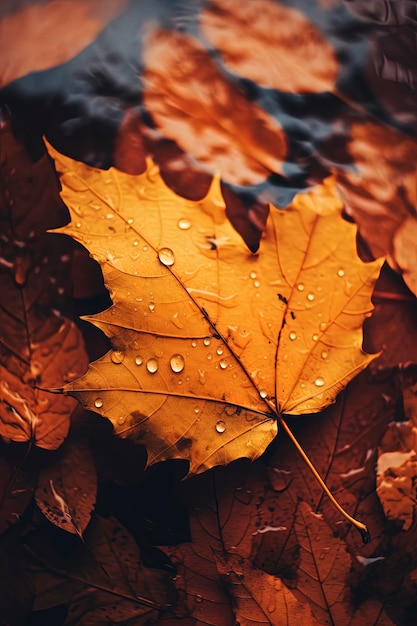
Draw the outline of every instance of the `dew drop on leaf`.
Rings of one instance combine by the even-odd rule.
[[[191,345],[194,349],[197,345],[197,342],[193,340],[191,343]]]
[[[206,346],[209,346],[211,342],[212,341],[208,338],[206,338],[203,340],[203,344]]]
[[[326,330],[327,326],[328,325],[324,322],[321,322],[319,326],[320,330],[322,331]]]
[[[309,301],[313,301],[315,297],[313,293],[309,293],[307,296],[307,300]]]
[[[155,304],[152,302],[148,304],[149,311],[153,313],[155,310]]]
[[[138,366],[142,365],[143,361],[143,357],[139,355],[137,356],[136,356],[135,360],[135,364]]]
[[[314,340],[312,341],[317,341],[318,339],[318,334],[313,334],[312,339]]]
[[[267,392],[265,390],[261,390],[259,393],[260,397],[263,399],[265,399],[267,396]]]
[[[222,347],[218,347],[216,351],[216,352],[220,357],[223,353],[223,349]]]
[[[199,594],[198,593],[195,597],[195,602],[200,603],[203,601],[203,597]]]
[[[136,238],[133,242],[133,246],[136,247],[139,245],[139,242]]]
[[[158,252],[158,256],[161,263],[166,266],[170,266],[174,265],[175,261],[175,256],[173,251],[169,248],[161,248]]]
[[[298,283],[296,287],[297,287],[297,290],[301,292],[302,291],[304,291],[305,287],[306,286],[302,283]]]
[[[127,221],[128,224],[131,225],[133,224],[134,220],[133,218],[129,218]]]
[[[219,363],[220,368],[224,370],[225,369],[227,368],[228,364],[228,363],[226,359],[221,359]]]
[[[115,364],[120,364],[123,362],[124,358],[124,352],[120,351],[113,351],[111,354],[111,361]]]
[[[200,412],[200,409],[197,405],[194,409],[194,413],[197,414],[201,413]]]
[[[157,372],[158,368],[158,360],[155,358],[151,358],[147,360],[146,367],[149,373],[153,374]]]
[[[261,287],[260,286],[260,282],[259,280],[255,280],[253,284],[255,288]]]
[[[173,372],[178,373],[182,371],[184,369],[185,363],[184,357],[180,354],[174,354],[170,359],[170,366]]]
[[[314,384],[318,387],[322,387],[325,383],[324,379],[321,377],[317,377],[315,380]]]
[[[221,420],[217,422],[215,428],[218,433],[224,433],[226,429],[226,425],[224,421]]]
[[[94,406],[97,408],[102,408],[103,404],[103,402],[102,398],[97,398],[94,402]]]
[[[346,274],[345,273],[343,269],[341,267],[339,270],[338,268],[337,275],[337,276],[342,277]]]
[[[255,279],[257,276],[256,272],[251,272],[250,274],[250,278],[253,279]]]
[[[322,359],[327,359],[328,355],[328,352],[326,351],[322,351],[321,356]]]
[[[292,331],[289,334],[289,336],[290,340],[294,341],[297,337],[297,336],[296,332]]]
[[[190,229],[192,224],[191,223],[187,218],[181,218],[178,222],[177,224],[179,229],[183,230],[187,230]]]

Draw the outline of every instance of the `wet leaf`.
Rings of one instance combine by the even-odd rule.
[[[69,289],[68,279],[70,258],[68,244],[44,232],[47,227],[64,223],[66,212],[57,194],[57,185],[46,157],[32,164],[21,145],[14,139],[8,123],[4,121],[1,128],[0,142],[2,158],[1,163],[2,194],[0,200],[0,220],[3,233],[0,246],[0,286],[2,297],[0,312],[0,434],[6,439],[20,442],[29,441],[42,448],[53,449],[60,445],[68,432],[70,414],[75,406],[72,399],[49,393],[40,388],[54,387],[79,376],[86,368],[87,360],[81,335],[73,323],[62,315],[68,311]]]
[[[223,556],[215,555],[218,572],[232,596],[236,621],[242,626],[260,625],[264,624],[274,626],[297,626],[301,623],[318,626],[319,622],[314,618],[309,604],[298,601],[293,592],[284,585],[280,579],[254,568],[249,561],[236,555],[229,555]]]
[[[215,178],[206,198],[199,202],[183,201],[164,186],[151,163],[145,175],[133,176],[113,170],[101,172],[58,154],[50,148],[62,176],[63,196],[72,214],[72,223],[61,230],[87,245],[93,257],[101,263],[114,307],[89,319],[109,336],[114,349],[93,365],[86,377],[64,388],[76,396],[87,409],[96,410],[111,419],[117,433],[147,445],[150,464],[172,457],[189,458],[192,473],[244,456],[256,458],[276,434],[276,403],[280,412],[299,414],[318,411],[334,400],[339,391],[374,358],[362,351],[362,322],[371,313],[370,295],[382,262],[363,264],[355,254],[355,228],[340,218],[341,205],[330,183],[298,198],[286,212],[272,211],[259,255],[251,256],[224,216],[224,203]],[[181,421],[172,419],[181,404]]]
[[[142,565],[137,545],[129,532],[115,520],[95,517],[85,534],[86,545],[79,542],[66,556],[62,546],[49,541],[45,544],[43,536],[34,536],[28,540],[30,553],[33,558],[32,569],[37,592],[36,610],[41,610],[64,603],[68,605],[67,626],[78,624],[86,626],[104,623],[123,624],[128,620],[135,620],[135,624],[143,625],[153,619],[174,600],[172,583],[168,575],[162,572],[146,568]]]
[[[41,511],[50,522],[69,533],[77,534],[81,537],[90,520],[96,499],[97,485],[97,480],[95,468],[89,448],[83,440],[75,439],[65,445],[60,457],[56,464],[48,467],[41,471],[35,496],[36,501]]]

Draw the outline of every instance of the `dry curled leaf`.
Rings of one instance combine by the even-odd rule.
[[[41,471],[35,496],[36,501],[41,511],[50,522],[67,532],[81,536],[89,523],[96,499],[97,485],[97,480],[95,468],[89,448],[84,441],[76,439],[67,443],[61,452],[61,456],[55,464]]]
[[[276,433],[276,412],[297,414],[319,411],[333,400],[350,379],[374,358],[362,351],[362,323],[372,310],[370,295],[382,261],[365,264],[356,256],[355,227],[341,219],[341,206],[331,181],[314,191],[301,196],[284,212],[272,210],[259,255],[251,255],[225,218],[225,205],[215,178],[207,196],[199,202],[182,200],[165,187],[151,163],[145,175],[133,176],[113,170],[104,173],[63,156],[49,148],[62,174],[63,196],[72,214],[72,222],[62,230],[85,244],[101,266],[114,304],[110,309],[89,319],[109,336],[114,349],[93,365],[85,377],[64,389],[77,397],[86,408],[97,410],[112,420],[118,435],[129,436],[146,445],[150,464],[172,457],[188,458],[192,473],[245,456],[253,459],[260,455]],[[173,419],[181,405],[181,420]]]

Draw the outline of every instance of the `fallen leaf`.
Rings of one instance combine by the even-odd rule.
[[[403,389],[404,401],[404,410],[409,419],[401,422],[394,421],[390,423],[382,439],[378,450],[377,471],[377,485],[376,490],[386,516],[389,520],[398,522],[403,531],[409,530],[412,525],[417,504],[417,405],[416,400],[417,382]]]
[[[393,268],[401,272],[406,283],[413,292],[417,293],[417,277],[415,272],[417,253],[412,233],[416,230],[416,216],[417,199],[415,182],[416,174],[417,143],[414,138],[408,137],[394,129],[369,122],[353,122],[350,127],[348,149],[355,167],[339,171],[336,175],[337,183],[346,205],[346,211],[355,219],[360,233],[373,256],[389,255],[389,261]]]
[[[3,157],[1,163],[1,176],[4,191],[1,197],[0,220],[3,234],[0,246],[0,288],[3,296],[0,311],[0,433],[6,441],[31,442],[42,448],[55,449],[61,444],[68,432],[70,416],[75,406],[72,399],[49,393],[40,388],[54,387],[79,376],[86,369],[87,361],[80,332],[70,320],[63,316],[68,310],[69,293],[68,274],[70,257],[67,244],[53,235],[45,234],[45,228],[64,223],[66,211],[59,199],[56,182],[46,156],[33,165],[22,147],[13,137],[8,121],[2,121],[0,139]]]
[[[88,626],[103,623],[103,619],[113,624],[122,624],[134,619],[139,626],[148,624],[151,619],[157,619],[159,611],[167,609],[174,599],[172,582],[166,573],[146,568],[142,565],[138,548],[133,538],[124,527],[112,518],[106,519],[95,516],[85,535],[85,545],[78,540],[78,544],[64,546],[50,540],[46,543],[44,536],[35,534],[28,538],[28,546],[32,559],[31,567],[36,593],[35,610],[42,610],[64,603],[68,605],[66,626],[78,625]]]
[[[64,63],[77,54],[95,39],[101,30],[127,6],[127,0],[105,1],[95,0],[64,2],[57,0],[41,0],[41,2],[32,3],[27,1],[12,7],[10,2],[0,14],[0,87],[31,72],[37,72]]]
[[[268,88],[295,93],[313,93],[334,90],[339,68],[335,51],[318,29],[301,11],[296,8],[263,0],[245,3],[238,0],[210,0],[201,17],[201,27],[204,35],[218,52],[227,68],[237,74]],[[281,24],[277,31],[276,24]]]
[[[97,480],[95,468],[88,446],[83,440],[76,439],[67,443],[61,452],[61,456],[55,464],[44,469],[40,473],[38,484],[35,495],[36,502],[46,518],[55,525],[69,533],[77,534],[81,537],[90,520],[96,499],[97,485]]]
[[[158,130],[165,139],[172,140],[184,152],[202,164],[207,173],[221,172],[223,181],[239,185],[254,185],[260,183],[272,173],[281,173],[287,150],[285,135],[279,123],[254,102],[247,99],[239,86],[230,81],[219,68],[211,54],[191,37],[177,31],[148,28],[144,40],[144,103]]]
[[[260,625],[264,624],[274,626],[297,626],[301,623],[313,626],[318,626],[319,622],[314,618],[309,604],[300,602],[291,591],[284,585],[280,579],[254,568],[247,559],[234,555],[215,555],[217,570],[225,585],[232,597],[236,621],[242,626]]]
[[[103,173],[50,150],[62,175],[63,197],[69,205],[73,221],[61,230],[85,244],[94,258],[101,263],[114,306],[89,319],[109,336],[114,349],[90,367],[89,373],[76,383],[64,387],[88,409],[97,410],[112,420],[116,432],[147,445],[150,464],[174,457],[189,459],[192,473],[244,456],[254,459],[261,454],[276,432],[276,411],[297,414],[318,411],[334,400],[340,390],[375,357],[361,351],[363,320],[371,313],[370,295],[382,261],[365,264],[355,255],[355,227],[341,220],[341,205],[329,180],[324,187],[299,197],[286,212],[272,211],[259,256],[249,255],[241,239],[225,219],[223,201],[215,178],[206,198],[197,203],[180,199],[164,186],[155,167],[150,165],[145,175],[133,176],[113,170]],[[172,420],[181,401],[181,420]]]

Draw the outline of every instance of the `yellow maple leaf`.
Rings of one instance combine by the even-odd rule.
[[[188,458],[191,472],[198,472],[240,457],[258,458],[277,433],[277,416],[318,411],[334,400],[341,388],[374,358],[362,351],[362,322],[372,309],[370,297],[382,261],[365,264],[356,256],[355,227],[341,219],[341,206],[331,180],[313,192],[301,195],[285,212],[272,208],[259,254],[253,256],[227,221],[218,178],[214,179],[207,196],[198,203],[175,196],[164,184],[152,162],[143,175],[132,176],[116,170],[100,171],[49,150],[61,174],[62,196],[71,213],[71,223],[60,230],[84,244],[101,266],[114,306],[88,319],[109,336],[113,350],[91,365],[86,376],[63,387],[89,409],[97,411],[111,420],[117,433],[147,446],[149,464],[169,458]]]

